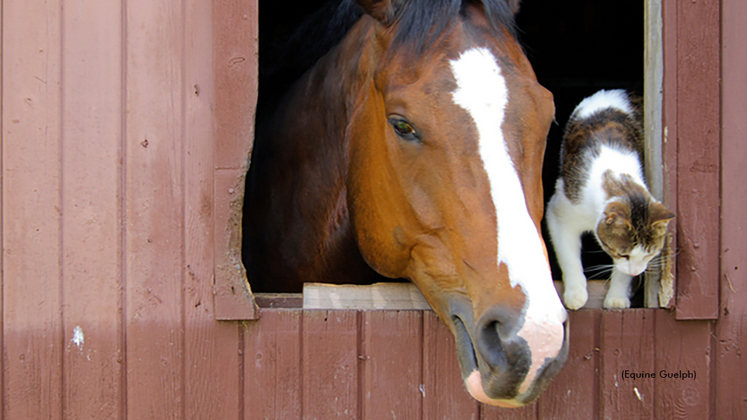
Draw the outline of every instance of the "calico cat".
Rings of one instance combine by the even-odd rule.
[[[668,224],[675,215],[651,196],[644,181],[641,162],[642,144],[642,127],[639,110],[624,90],[602,90],[583,100],[573,112],[565,129],[561,151],[561,166],[555,192],[548,205],[546,217],[551,240],[562,272],[565,289],[562,300],[569,309],[579,309],[586,303],[588,296],[581,258],[581,234],[591,231],[604,251],[612,257],[614,263],[609,286],[603,305],[607,308],[626,308],[630,306],[629,289],[632,278],[644,272],[652,258],[660,252],[663,246]]]

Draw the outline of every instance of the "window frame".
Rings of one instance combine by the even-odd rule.
[[[645,306],[675,309],[676,319],[717,319],[719,303],[720,155],[721,148],[720,113],[720,4],[709,2],[679,2],[675,0],[646,0],[644,12],[645,29],[644,124],[647,154],[645,164],[646,174],[652,194],[663,201],[677,216],[670,227],[671,241],[667,251],[671,259],[661,272],[647,278]],[[260,313],[241,261],[241,228],[244,182],[253,142],[257,89],[258,27],[258,0],[243,2],[213,2],[215,97],[215,262],[214,279],[215,317],[220,320],[240,320],[257,319]]]

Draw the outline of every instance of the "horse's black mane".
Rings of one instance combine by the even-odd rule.
[[[260,51],[260,85],[266,80],[282,78],[293,80],[310,68],[324,55],[342,40],[348,31],[364,13],[355,0],[329,0],[318,10],[307,18],[288,39],[272,46],[272,51]],[[442,33],[450,30],[455,20],[469,3],[482,3],[493,30],[501,37],[504,29],[515,38],[516,30],[512,7],[510,0],[394,0],[395,6],[393,21],[396,31],[393,43],[394,50],[417,54],[432,46]]]
[[[412,48],[409,52],[419,53],[431,47],[443,33],[450,30],[458,15],[463,14],[466,6],[472,3],[483,4],[489,23],[498,36],[502,36],[504,28],[512,35],[516,36],[514,15],[508,0],[405,0],[395,14],[395,20],[397,24],[397,32],[394,36],[393,49],[406,48]]]

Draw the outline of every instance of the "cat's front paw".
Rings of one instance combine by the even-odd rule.
[[[563,300],[565,305],[568,309],[575,310],[579,309],[585,305],[588,299],[588,293],[586,288],[567,288],[564,292],[563,296]]]
[[[622,309],[630,307],[630,302],[629,298],[625,297],[615,297],[607,296],[603,303],[604,308],[615,309]]]

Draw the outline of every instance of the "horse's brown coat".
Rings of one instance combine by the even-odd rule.
[[[520,393],[532,350],[516,333],[522,327],[527,296],[520,286],[512,287],[507,266],[497,260],[497,218],[489,181],[478,148],[478,133],[472,117],[451,98],[457,86],[449,64],[468,48],[485,47],[498,59],[510,91],[503,127],[506,144],[522,185],[528,211],[538,234],[543,211],[541,172],[546,136],[554,114],[552,95],[538,84],[528,61],[508,29],[496,26],[486,15],[486,8],[480,3],[467,3],[437,40],[417,52],[397,44],[397,13],[405,6],[396,1],[359,2],[368,11],[332,52],[321,59],[296,87],[281,116],[270,124],[269,136],[258,140],[249,181],[247,209],[252,216],[247,234],[250,251],[249,274],[255,290],[295,291],[303,281],[367,283],[380,276],[411,279],[455,335],[464,378],[479,368],[489,403],[516,405],[531,402],[563,363],[568,348],[556,349],[557,361],[545,361],[546,369],[527,392]],[[405,119],[417,135],[417,140],[399,137],[389,119]]]

